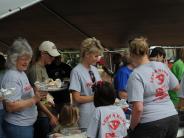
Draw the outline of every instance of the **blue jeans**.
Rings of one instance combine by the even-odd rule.
[[[4,118],[4,113],[5,113],[4,109],[1,109],[0,112],[0,138],[5,138],[3,128],[2,130],[2,126]]]
[[[7,138],[33,138],[33,136],[34,130],[32,125],[30,126],[19,126],[11,124],[5,121],[4,120],[3,125],[4,131]]]

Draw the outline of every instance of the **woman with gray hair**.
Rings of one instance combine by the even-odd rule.
[[[26,39],[19,38],[14,41],[12,45],[9,49],[7,53],[7,69],[5,73],[1,83],[1,87],[5,89],[11,90],[12,94],[5,98],[4,106],[6,111],[5,115],[5,119],[3,123],[3,127],[7,138],[33,138],[33,124],[36,120],[37,116],[37,112],[36,103],[40,101],[40,96],[38,91],[34,92],[25,73],[28,67],[31,60],[32,56],[33,53],[31,48]]]
[[[99,73],[96,67],[94,66],[98,60],[98,58],[102,52],[103,51],[103,47],[101,46],[100,41],[95,38],[87,38],[81,42],[81,63],[78,64],[72,71],[70,77],[70,85],[69,89],[72,93],[73,98],[74,102],[78,105],[80,113],[79,126],[80,127],[82,131],[86,131],[87,129],[91,113],[92,113],[95,108],[93,102],[93,96],[94,94],[91,87],[92,87],[93,84],[98,81],[101,80]]]

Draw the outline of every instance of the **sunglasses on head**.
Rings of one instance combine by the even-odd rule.
[[[91,70],[89,70],[89,74],[91,79],[93,83],[96,81],[94,74]]]

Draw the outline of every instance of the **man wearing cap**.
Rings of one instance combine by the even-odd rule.
[[[53,57],[56,57],[60,55],[60,54],[57,49],[54,43],[50,41],[44,41],[44,43],[43,41],[39,47],[39,51],[46,52],[48,52],[49,55]]]
[[[35,60],[29,70],[28,73],[29,80],[33,87],[35,82],[36,81],[43,82],[47,79],[49,78],[47,73],[46,70],[45,65],[51,64],[55,57],[59,56],[60,54],[57,49],[54,43],[50,41],[45,41],[41,43],[41,44],[38,48],[35,54]],[[53,128],[57,123],[57,119],[48,109],[45,105],[46,101],[44,99],[44,102],[40,102],[38,105],[38,117],[36,123],[35,122],[34,138],[46,138],[48,134],[50,131],[50,124]]]

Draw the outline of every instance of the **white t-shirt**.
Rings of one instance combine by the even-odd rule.
[[[123,111],[120,107],[113,105],[109,106],[103,106],[96,108],[94,112],[93,113],[90,123],[87,130],[87,136],[91,138],[122,138],[126,136],[127,136],[126,119],[125,115]]]
[[[90,71],[81,64],[78,64],[71,72],[70,79],[70,83],[69,90],[74,90],[80,92],[80,95],[87,96],[88,96],[95,95],[93,94],[91,86],[93,85],[89,72]],[[91,102],[82,104],[76,103],[76,104],[79,108],[79,112],[80,116],[79,121],[79,127],[82,128],[87,129],[89,121],[91,114],[94,110],[95,108],[93,102]],[[96,67],[92,66],[91,65],[90,69],[94,74],[96,81],[100,81],[101,80],[100,76]]]
[[[1,84],[2,88],[15,88],[15,93],[8,97],[7,100],[10,101],[26,100],[31,98],[34,96],[34,92],[32,87],[30,84],[25,72],[22,71],[12,70],[11,69],[6,71]],[[5,120],[9,123],[20,126],[28,126],[33,125],[37,118],[37,109],[36,105],[32,105],[34,106],[28,107],[20,111],[12,112],[6,112],[5,116]]]
[[[173,104],[169,97],[168,90],[175,88],[179,83],[177,79],[174,75],[169,69],[166,65],[160,62],[159,62],[152,61],[147,64],[142,65],[135,69],[134,70],[130,77],[128,81],[128,90],[127,88],[128,94],[128,101],[131,102],[138,101],[142,101],[144,105],[143,112],[142,114],[140,123],[144,123],[153,121],[165,118],[174,115],[178,114],[177,113]]]

